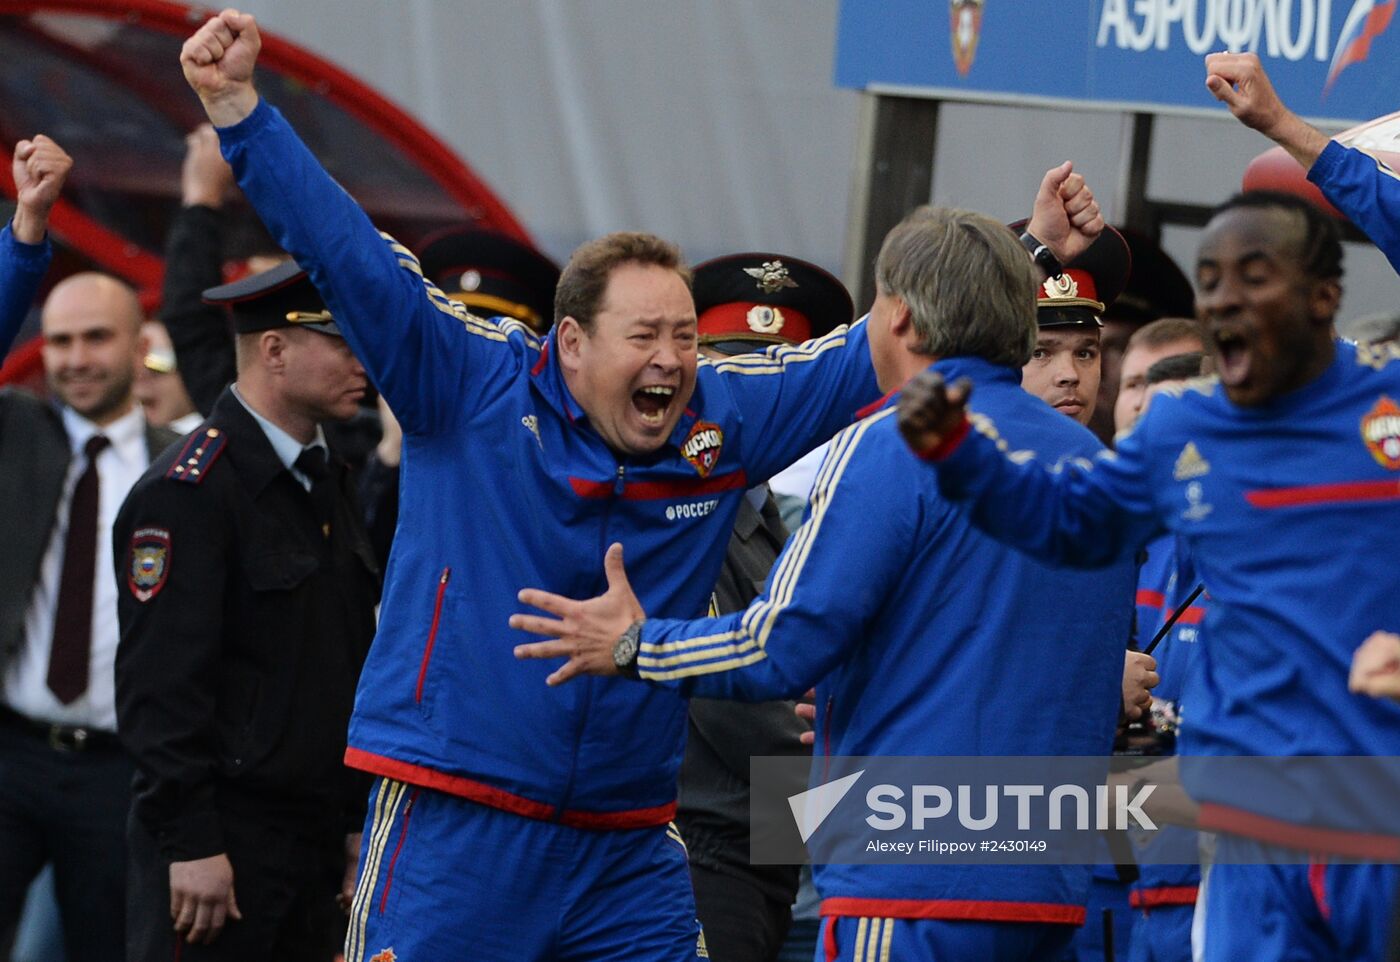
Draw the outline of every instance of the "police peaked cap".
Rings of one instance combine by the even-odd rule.
[[[294,327],[305,328],[329,335],[342,336],[319,293],[304,270],[290,259],[273,268],[202,292],[205,303],[226,305],[231,313],[236,333],[254,333],[273,329]]]
[[[1165,316],[1191,318],[1195,316],[1195,296],[1192,284],[1180,267],[1161,246],[1147,235],[1130,228],[1121,228],[1120,232],[1128,245],[1131,258],[1131,270],[1126,285],[1106,314],[1113,319],[1143,324]]]
[[[1059,278],[1046,278],[1037,288],[1037,321],[1040,328],[1088,327],[1095,329],[1102,327],[1101,318],[1117,299],[1127,284],[1132,268],[1131,252],[1124,237],[1113,227],[1105,226],[1103,231],[1087,250],[1065,266]],[[1026,228],[1027,220],[1008,225],[1018,233]]]
[[[553,301],[560,270],[554,262],[529,245],[504,234],[476,227],[458,226],[433,233],[419,245],[418,255],[424,275],[446,294],[481,316],[511,316],[542,333],[553,324]]]
[[[747,252],[712,259],[693,267],[693,293],[697,311],[699,342],[721,346],[730,341],[742,345],[731,354],[753,349],[754,344],[793,344],[826,334],[838,326],[853,322],[854,302],[843,284],[830,273],[807,261],[777,253]]]

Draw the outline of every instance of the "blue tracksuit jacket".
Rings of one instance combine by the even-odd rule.
[[[1002,540],[1055,563],[1091,566],[1107,562],[1167,527],[1183,542],[1212,596],[1204,627],[1208,644],[1198,651],[1179,749],[1181,755],[1400,756],[1400,704],[1351,694],[1346,685],[1353,650],[1375,629],[1400,630],[1400,586],[1390,534],[1400,526],[1400,352],[1337,345],[1334,362],[1315,381],[1264,406],[1244,409],[1230,403],[1214,378],[1157,397],[1132,432],[1089,464],[1052,471],[1037,463],[1018,464],[1002,452],[995,426],[985,417],[937,467],[940,490],[964,504],[975,524]],[[1347,839],[1346,832],[1306,834],[1280,798],[1218,780],[1189,788],[1203,804],[1202,825],[1314,850],[1376,851],[1374,837]],[[1327,828],[1360,829],[1361,822],[1339,818]],[[1400,784],[1375,799],[1400,797]]]
[[[1371,238],[1386,256],[1396,271],[1400,273],[1400,176],[1387,165],[1360,150],[1345,147],[1334,141],[1330,141],[1308,172],[1308,179],[1318,186],[1330,202]]]
[[[643,627],[638,663],[640,675],[664,690],[712,698],[767,699],[795,695],[817,683],[817,752],[828,755],[1108,755],[1117,715],[1124,648],[1130,626],[1135,571],[1131,555],[1094,574],[1049,567],[1004,547],[972,528],[910,454],[897,431],[889,403],[835,438],[816,481],[807,519],[778,560],[765,593],[744,612],[691,622],[651,617]],[[1090,872],[1086,866],[818,865],[813,871],[826,915],[977,919],[999,921],[1082,922]],[[979,408],[998,419],[1018,444],[1052,460],[1090,457],[1103,446],[1085,429],[1022,390],[1018,371],[974,358],[952,358],[934,365],[948,379],[975,378]]]
[[[30,308],[52,256],[51,243],[48,236],[38,245],[23,244],[14,238],[11,226],[7,223],[0,231],[0,363],[4,359]]]
[[[515,321],[486,322],[467,315],[424,280],[410,252],[378,234],[360,209],[324,172],[275,109],[262,102],[252,115],[219,135],[241,187],[275,237],[309,272],[346,337],[405,429],[398,528],[388,566],[380,627],[361,677],[346,762],[370,772],[529,816],[587,828],[620,828],[662,824],[673,816],[686,722],[686,702],[675,694],[614,679],[592,679],[554,689],[544,685],[549,663],[516,661],[512,647],[534,637],[508,628],[519,588],[535,586],[570,597],[590,597],[605,589],[602,558],[609,543],[622,542],[633,583],[646,610],[679,618],[705,613],[743,494],[836,432],[878,395],[863,321],[805,345],[701,365],[692,402],[667,445],[650,457],[618,459],[594,430],[568,390],[550,347]]]

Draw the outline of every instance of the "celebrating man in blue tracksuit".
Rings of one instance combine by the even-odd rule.
[[[0,231],[0,363],[4,359],[28,312],[52,257],[52,247],[47,230],[49,213],[56,202],[72,162],[60,146],[48,137],[39,135],[30,140],[21,140],[15,147],[12,173],[16,188],[16,206],[14,216]]]
[[[612,542],[624,543],[641,573],[642,600],[660,614],[689,617],[705,611],[744,492],[833,434],[878,393],[863,322],[795,347],[697,365],[696,318],[685,269],[674,246],[647,234],[613,234],[578,249],[558,282],[554,332],[542,341],[517,322],[472,318],[424,280],[411,253],[378,235],[361,210],[325,174],[276,110],[261,102],[251,83],[259,42],[253,18],[230,10],[207,22],[184,46],[181,65],[215,125],[241,188],[282,246],[308,270],[343,332],[404,428],[401,515],[386,579],[380,629],[362,676],[349,735],[348,763],[376,775],[347,944],[347,962],[472,958],[486,960],[585,959],[672,960],[704,956],[683,848],[670,828],[687,716],[678,692],[600,680],[554,692],[543,684],[546,668],[515,663],[508,618],[522,584],[583,596],[600,590],[602,552]],[[1092,196],[1066,165],[1048,175],[1037,200],[1038,235],[1072,257],[1087,241],[1074,225],[1095,219]],[[776,332],[781,311],[754,311],[749,323]],[[795,281],[776,268],[758,279],[778,286]]]
[[[1216,53],[1206,57],[1207,87],[1246,125],[1261,132],[1284,148],[1307,172],[1308,179],[1381,249],[1396,271],[1400,273],[1400,174],[1370,154],[1334,141],[1289,110],[1276,93],[1256,53]]]
[[[1351,654],[1374,630],[1400,628],[1400,585],[1389,535],[1400,526],[1400,352],[1335,343],[1328,334],[1340,295],[1341,249],[1335,224],[1308,202],[1283,194],[1244,194],[1222,206],[1205,229],[1197,260],[1198,307],[1220,376],[1159,396],[1114,453],[1057,471],[1007,458],[992,418],[963,416],[967,389],[922,377],[906,388],[899,418],[907,440],[936,463],[940,491],[963,503],[976,526],[1043,559],[1086,566],[1104,563],[1167,528],[1185,545],[1212,597],[1179,744],[1183,756],[1400,756],[1400,706],[1347,691]],[[1335,856],[1400,862],[1400,833],[1392,823],[1400,784],[1384,774],[1365,788],[1323,780],[1309,796],[1263,791],[1255,779],[1183,780],[1201,805],[1200,825],[1223,833],[1207,888],[1205,950],[1206,959],[1380,959],[1397,884],[1397,865],[1335,864]],[[1322,770],[1314,764],[1294,770],[1303,780]],[[1303,864],[1240,864],[1270,860]],[[1347,797],[1348,808],[1327,804]]]
[[[609,593],[581,603],[540,591],[523,591],[520,599],[558,617],[517,614],[512,624],[558,640],[521,646],[522,657],[571,657],[550,680],[629,669],[653,690],[749,700],[793,695],[816,683],[816,750],[831,756],[1107,755],[1111,747],[1120,698],[1124,643],[1130,629],[1135,571],[1131,553],[1092,575],[1034,562],[977,532],[911,459],[896,429],[893,390],[930,364],[946,377],[974,377],[987,388],[980,398],[1017,443],[1051,460],[1089,458],[1103,447],[1089,431],[1020,388],[1020,370],[1036,344],[1034,269],[1010,231],[980,214],[923,208],[889,233],[877,261],[877,296],[867,324],[881,384],[893,393],[834,439],[816,481],[807,518],[777,563],[766,591],[745,611],[716,618],[677,621],[631,595],[617,549],[609,551]],[[886,865],[820,864],[815,867],[828,960],[935,959],[1020,960],[1055,958],[1085,918],[1088,866]]]

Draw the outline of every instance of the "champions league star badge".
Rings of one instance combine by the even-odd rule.
[[[681,453],[702,478],[708,477],[718,461],[722,451],[723,433],[718,425],[710,422],[698,421],[692,428],[681,448]]]
[[[132,536],[129,554],[128,587],[134,597],[141,602],[147,602],[158,594],[166,583],[170,568],[170,535],[167,530],[155,528],[143,528],[137,530]]]
[[[972,67],[979,41],[983,9],[985,0],[950,0],[950,23],[952,52],[955,65],[960,76],[966,76]]]
[[[1389,470],[1400,470],[1400,406],[1387,396],[1382,396],[1374,407],[1361,420],[1361,432],[1363,439],[1375,460],[1383,467]]]

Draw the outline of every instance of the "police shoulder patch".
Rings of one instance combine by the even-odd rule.
[[[128,587],[134,597],[144,603],[155,597],[165,587],[171,568],[171,541],[170,532],[164,528],[144,527],[136,530],[132,535],[128,555]]]
[[[220,429],[211,427],[195,432],[190,435],[171,468],[165,473],[165,478],[191,484],[199,484],[203,482],[227,444],[227,437]]]

